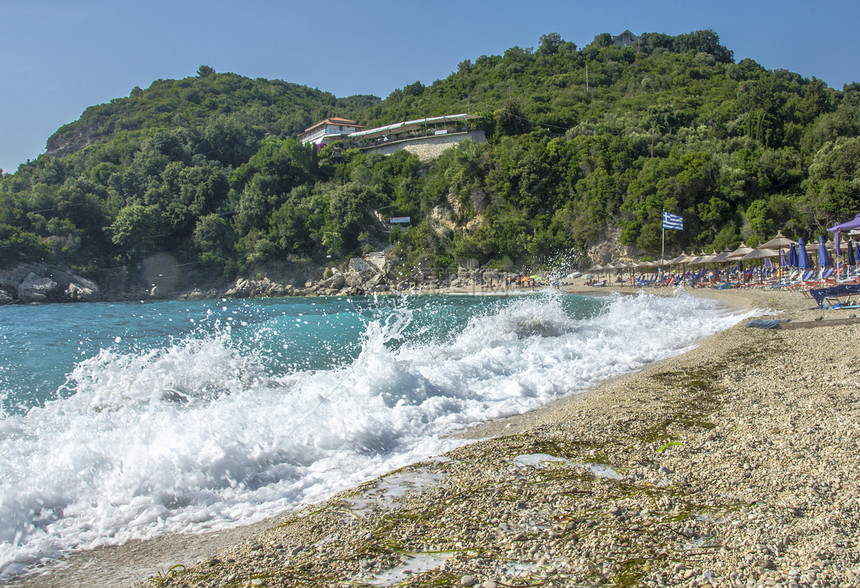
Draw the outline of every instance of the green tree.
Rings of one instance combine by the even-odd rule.
[[[557,55],[564,41],[558,33],[548,33],[550,34],[541,35],[540,40],[540,45],[537,51],[538,55]]]
[[[123,207],[110,227],[113,242],[121,248],[125,257],[132,259],[158,250],[157,242],[163,237],[164,226],[161,215],[156,206],[145,206],[138,204]]]
[[[830,225],[834,221],[852,217],[860,207],[860,138],[840,138],[833,142],[826,143],[815,155],[813,162],[809,168],[809,179],[805,182],[806,192],[803,207],[806,213],[820,226]]]
[[[594,48],[607,48],[612,46],[612,36],[608,33],[601,33],[595,36],[590,46]]]
[[[235,255],[235,235],[232,230],[230,223],[225,220],[223,216],[215,214],[208,214],[198,220],[193,233],[193,243],[199,254],[201,261],[219,268],[225,268],[229,266]]]
[[[419,81],[417,81],[408,85],[403,88],[403,94],[410,96],[419,96],[424,92],[425,86]]]

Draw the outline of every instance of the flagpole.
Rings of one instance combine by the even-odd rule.
[[[664,263],[665,241],[665,211],[662,212],[661,219],[662,232],[661,241],[661,272],[665,271],[664,270]]]

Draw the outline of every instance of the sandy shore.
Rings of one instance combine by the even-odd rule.
[[[166,538],[76,555],[67,567],[17,583],[22,586],[127,586],[153,575],[145,586],[568,586],[580,585],[717,586],[858,586],[860,581],[860,327],[851,310],[813,310],[814,303],[798,293],[755,290],[702,290],[692,292],[737,307],[774,309],[789,328],[757,329],[739,325],[702,341],[696,349],[526,415],[485,425],[468,433],[476,441],[438,458],[398,470],[308,509],[256,525],[217,534]]]

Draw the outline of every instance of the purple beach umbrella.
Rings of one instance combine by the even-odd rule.
[[[838,227],[838,224],[832,229],[827,229],[833,231],[835,235],[835,240],[834,251],[837,258],[843,255],[840,244],[841,242],[841,231]]]
[[[787,267],[797,268],[799,265],[799,259],[797,250],[797,246],[795,244],[791,244],[789,248],[788,254]]]
[[[827,229],[830,231],[834,231],[838,230],[843,231],[848,231],[856,229],[860,229],[860,212],[855,217],[855,218],[851,220],[844,223],[835,224],[833,228]]]
[[[818,267],[832,267],[833,263],[829,255],[825,244],[825,240],[823,235],[819,235],[818,258]]]
[[[805,244],[802,238],[798,239],[797,256],[798,256],[797,267],[803,270],[813,269],[814,265],[809,257],[808,253],[806,250]]]
[[[857,229],[860,229],[860,212],[853,219],[843,223],[835,223],[833,227],[826,229],[829,231],[835,233],[835,248],[837,256],[841,256],[840,243],[841,231],[849,231]],[[859,248],[855,252],[855,261],[858,259],[856,255],[860,250]],[[849,248],[851,245],[849,242]]]

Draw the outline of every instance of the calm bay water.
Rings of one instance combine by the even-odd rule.
[[[729,327],[743,318],[701,298],[644,296],[591,298],[547,292],[514,297],[446,296],[185,301],[1,307],[0,318],[0,580],[73,551],[169,533],[200,531],[251,522],[324,497],[396,468],[438,454],[459,444],[444,434],[483,421],[528,411],[606,379],[683,351],[704,336]]]

